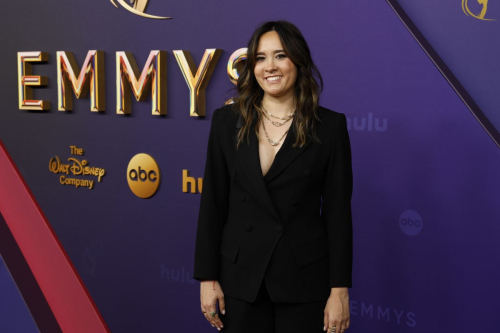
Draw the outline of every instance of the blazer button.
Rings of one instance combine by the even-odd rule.
[[[311,175],[311,171],[312,170],[309,169],[305,170],[304,174],[306,177],[310,177]]]
[[[245,228],[246,230],[246,231],[250,232],[252,229],[253,228],[251,224],[247,224]]]
[[[298,200],[294,200],[292,203],[292,207],[297,207],[298,206],[300,202]]]
[[[246,197],[243,193],[240,198],[241,198],[241,201],[245,202],[246,201]]]
[[[275,231],[279,233],[283,231],[283,226],[281,225],[277,225],[274,229]]]

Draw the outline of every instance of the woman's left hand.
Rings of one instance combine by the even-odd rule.
[[[349,328],[350,321],[349,302],[348,288],[347,287],[343,288],[331,288],[331,294],[324,310],[324,331],[328,330],[328,333],[333,332],[338,333],[342,333]],[[335,331],[330,329],[335,326]]]

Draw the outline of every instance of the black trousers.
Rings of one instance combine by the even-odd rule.
[[[225,296],[226,315],[222,315],[219,310],[219,315],[224,326],[220,332],[233,333],[253,333],[257,332],[262,333],[324,333],[323,328],[324,310],[327,300],[307,303],[275,303],[270,300],[264,281],[258,295],[254,303],[250,303],[237,299]]]

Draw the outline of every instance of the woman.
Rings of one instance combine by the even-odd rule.
[[[214,328],[230,332],[296,332],[307,333],[324,331],[342,333],[350,326],[348,289],[351,285],[352,249],[351,195],[352,189],[351,153],[345,115],[318,106],[319,94],[322,89],[322,79],[313,62],[307,44],[299,30],[288,21],[265,22],[254,33],[249,42],[245,68],[238,79],[236,103],[217,109],[212,118],[196,239],[194,278],[201,281],[201,311]]]

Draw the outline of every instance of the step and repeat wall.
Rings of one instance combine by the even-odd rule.
[[[255,28],[263,21],[285,19],[297,25],[306,38],[326,84],[319,104],[347,115],[352,150],[354,182],[352,203],[354,234],[354,262],[350,332],[448,332],[456,330],[495,331],[499,287],[500,153],[495,143],[425,53],[386,1],[340,0],[170,1],[150,0],[146,9],[143,1],[73,0],[19,0],[2,2],[0,28],[2,32],[0,58],[0,138],[51,225],[108,326],[112,332],[207,332],[214,330],[200,313],[199,283],[192,279],[195,235],[211,117],[214,111],[234,95],[235,65]],[[498,44],[489,43],[500,34],[500,1],[490,1],[486,12],[480,4],[459,0],[425,1],[400,3],[475,99],[496,127],[499,123],[500,61]],[[0,322],[8,326],[9,319],[0,314]],[[196,83],[204,82],[196,94]],[[13,288],[7,282],[1,288]]]

